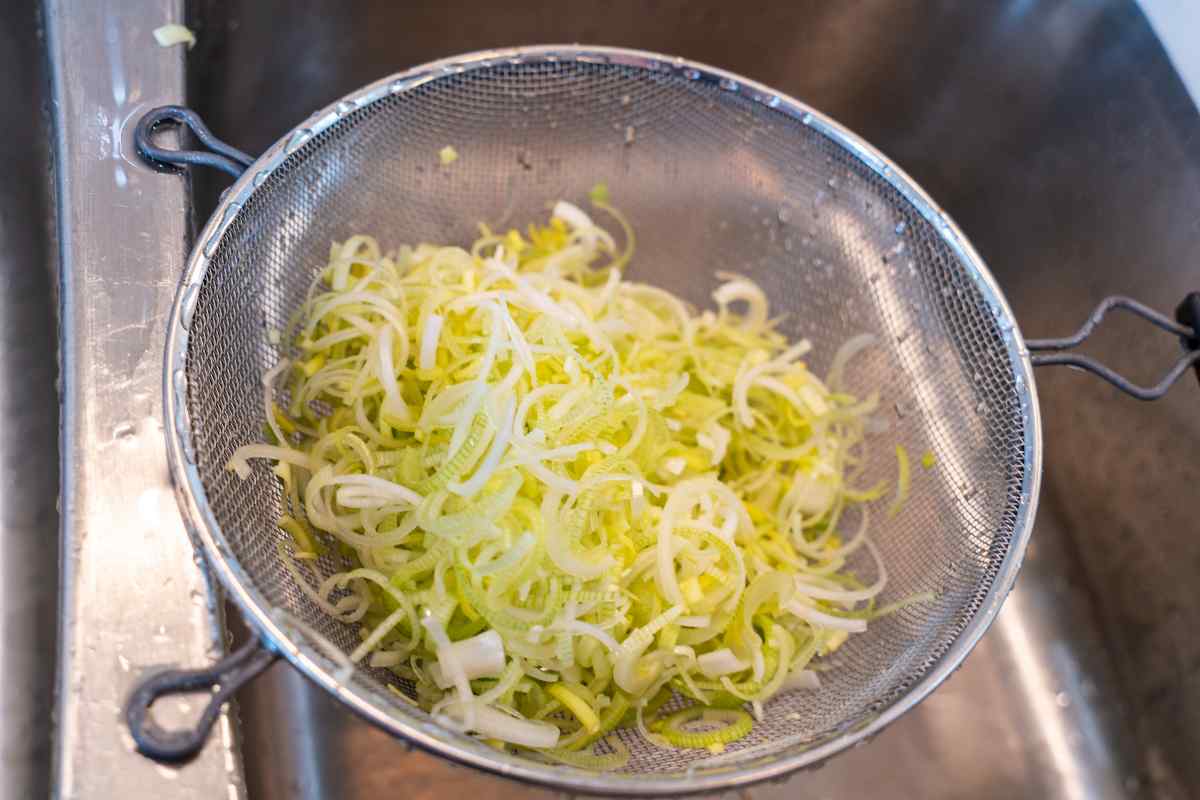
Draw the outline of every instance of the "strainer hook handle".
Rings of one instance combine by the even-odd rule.
[[[156,167],[204,166],[219,169],[237,179],[255,160],[251,157],[214,136],[195,111],[175,104],[151,109],[139,119],[134,136],[137,151],[143,160]],[[153,136],[157,129],[166,124],[185,125],[207,150],[177,150],[160,147],[154,143]]]
[[[252,639],[225,658],[210,667],[199,669],[166,669],[145,677],[134,689],[126,702],[125,719],[138,751],[149,758],[165,762],[182,762],[194,757],[203,747],[222,707],[238,689],[272,665],[279,656],[256,639]],[[167,731],[152,719],[150,711],[155,701],[166,694],[211,692],[203,711],[192,727]]]
[[[1163,396],[1189,367],[1194,368],[1200,379],[1200,291],[1190,293],[1180,304],[1173,319],[1131,298],[1115,295],[1104,298],[1080,328],[1071,336],[1055,339],[1026,340],[1026,346],[1030,352],[1033,366],[1066,365],[1086,370],[1105,380],[1123,392],[1141,400],[1155,400]],[[1155,326],[1179,337],[1184,351],[1158,382],[1152,386],[1139,385],[1093,358],[1068,351],[1083,343],[1094,331],[1109,311],[1115,309],[1126,310]]]

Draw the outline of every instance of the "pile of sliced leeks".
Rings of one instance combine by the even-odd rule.
[[[623,230],[620,244],[581,207],[558,201],[547,224],[500,233],[485,228],[470,249],[426,244],[386,252],[368,235],[337,243],[288,330],[271,335],[294,350],[263,380],[271,443],[242,446],[228,466],[246,478],[250,459],[270,459],[291,508],[278,525],[292,540],[279,553],[298,585],[323,612],[360,630],[362,642],[348,658],[387,670],[415,686],[417,703],[442,721],[502,746],[536,750],[551,758],[591,769],[619,769],[629,752],[615,736],[591,750],[618,726],[634,726],[652,745],[718,751],[746,735],[772,696],[793,689],[820,691],[823,657],[889,609],[876,606],[887,575],[869,536],[869,503],[887,492],[885,485],[859,486],[866,423],[878,397],[856,398],[842,389],[846,363],[872,342],[865,334],[843,344],[823,381],[805,365],[809,341],[790,342],[775,329],[763,290],[747,278],[721,273],[713,310],[698,312],[667,291],[622,277],[634,251],[634,234],[600,185],[591,194],[591,209]],[[856,550],[873,557],[872,584],[866,585],[845,567]],[[669,715],[660,710],[674,692],[696,703]],[[898,448],[902,476],[890,512],[907,492],[907,458]],[[342,566],[323,580],[311,563],[320,557]]]

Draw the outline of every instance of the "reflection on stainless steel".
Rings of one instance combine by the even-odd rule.
[[[889,786],[888,798],[961,797],[999,799],[1016,797],[1077,799],[1118,798],[1132,795],[1138,783],[1130,754],[1133,748],[1113,700],[1118,693],[1114,685],[1078,573],[1061,546],[1062,533],[1051,513],[1043,513],[1020,580],[991,630],[958,673],[920,707],[868,745],[831,762],[826,768],[794,779],[784,786],[755,789],[753,795],[760,800],[782,800],[801,788],[812,798],[852,798],[876,796],[879,785]]]
[[[78,2],[48,1],[45,22],[53,85],[54,143],[59,209],[62,383],[62,573],[55,782],[56,795],[63,798],[240,797],[240,770],[228,718],[198,760],[177,769],[158,766],[134,753],[118,716],[129,688],[143,671],[167,664],[202,664],[220,650],[218,617],[205,573],[197,567],[168,482],[162,433],[160,388],[164,319],[185,252],[190,209],[183,180],[151,172],[134,158],[128,143],[133,121],[147,107],[182,99],[183,52],[156,47],[150,31],[182,13],[180,2]],[[188,715],[187,700],[160,704],[164,724]]]
[[[11,3],[0,6],[0,102],[7,109],[26,109],[19,124],[6,126],[0,144],[0,277],[0,417],[0,555],[0,799],[44,797],[48,791],[55,642],[55,607],[58,563],[56,525],[57,466],[54,307],[51,276],[50,201],[45,120],[37,111],[43,100],[43,56],[37,35],[37,9],[33,4]]]

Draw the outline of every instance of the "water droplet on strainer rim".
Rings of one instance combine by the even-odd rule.
[[[720,89],[721,88],[728,91],[736,91],[740,88],[740,84],[735,80],[731,78],[722,78],[719,82]]]
[[[191,283],[185,290],[181,302],[181,308],[180,323],[184,330],[190,330],[193,320],[197,304],[200,288],[200,283]]]
[[[313,132],[307,128],[301,128],[293,133],[285,147],[285,155],[290,155],[304,145],[313,136]]]

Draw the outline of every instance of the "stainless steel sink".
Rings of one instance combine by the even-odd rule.
[[[1166,310],[1199,285],[1200,117],[1134,2],[858,3],[575,2],[540,3],[524,0],[495,8],[458,0],[434,4],[233,2],[197,1],[188,14],[200,42],[188,57],[188,95],[213,130],[244,150],[258,152],[314,109],[379,76],[446,54],[514,43],[576,41],[625,45],[678,54],[740,72],[804,99],[864,135],[919,180],[970,236],[1005,289],[1027,336],[1058,336],[1074,330],[1102,296],[1119,291]],[[1200,610],[1194,588],[1200,569],[1200,529],[1191,499],[1200,480],[1200,395],[1190,376],[1159,404],[1140,404],[1079,373],[1038,374],[1046,432],[1045,488],[1032,547],[1016,588],[993,628],[960,672],[926,702],[871,743],[784,783],[750,789],[751,798],[892,798],[1186,798],[1200,792]],[[536,791],[445,764],[405,747],[356,719],[285,666],[277,666],[246,691],[239,702],[241,754],[249,798],[520,796]],[[1173,360],[1176,343],[1115,318],[1091,346],[1094,353],[1146,381]],[[184,767],[154,796],[218,796],[214,772]],[[202,217],[225,179],[197,175],[195,198]],[[162,234],[182,245],[178,223]],[[161,591],[159,603],[190,601]],[[176,657],[197,664],[193,649]]]

